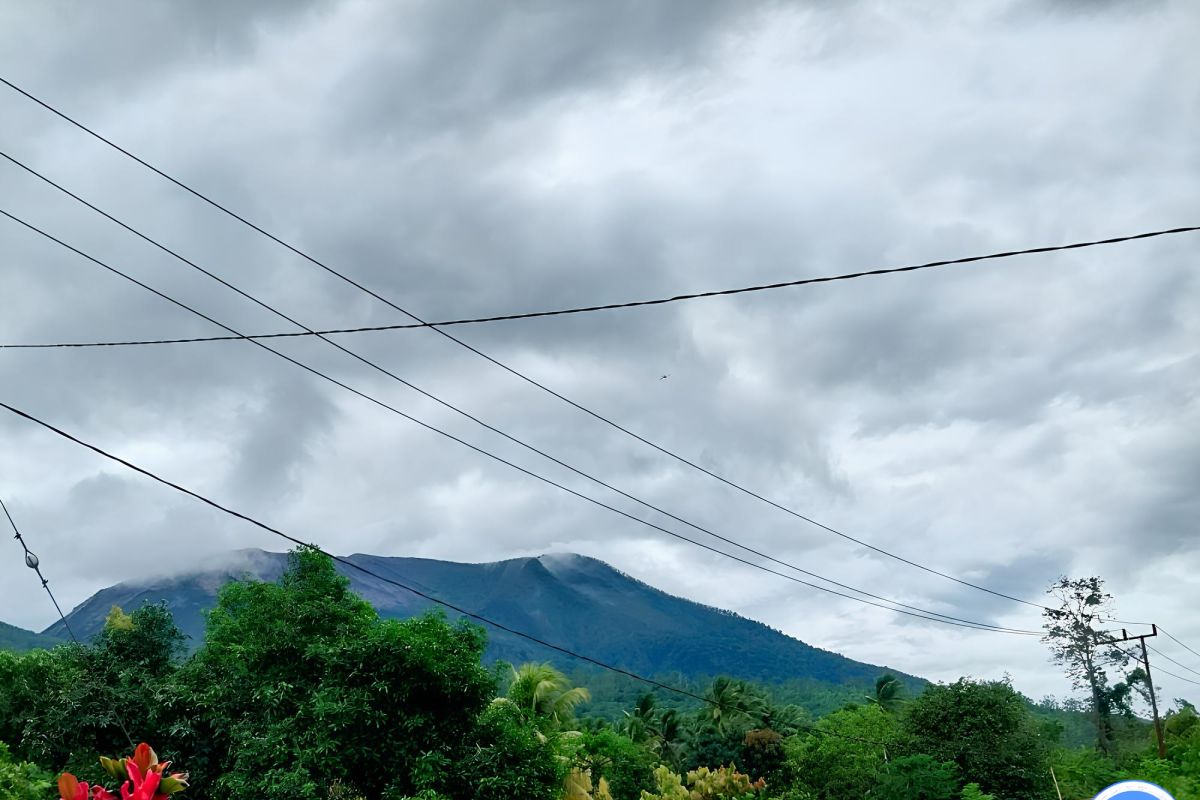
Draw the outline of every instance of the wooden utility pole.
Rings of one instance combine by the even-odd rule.
[[[1147,687],[1149,692],[1157,743],[1159,759],[1166,759],[1166,751],[1163,730],[1158,710],[1156,696],[1153,684],[1147,647],[1144,639],[1157,636],[1157,626],[1152,623],[1152,633],[1133,636],[1129,636],[1126,630],[1122,629],[1122,638],[1107,640],[1101,643],[1112,644],[1135,640],[1139,641],[1141,652],[1141,660],[1145,671]]]

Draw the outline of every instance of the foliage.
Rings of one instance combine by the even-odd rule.
[[[873,795],[881,800],[951,800],[958,791],[958,768],[953,762],[940,762],[928,755],[921,754],[897,758],[891,761],[880,778]]]
[[[963,788],[960,795],[961,800],[995,800],[995,796],[982,792],[977,783],[968,783]]]
[[[1122,773],[1114,761],[1100,752],[1094,746],[1061,752],[1055,754],[1053,768],[1055,777],[1064,797],[1092,797],[1101,789],[1119,780]]]
[[[446,790],[452,797],[479,800],[510,800],[515,797],[531,800],[553,800],[557,798],[567,773],[566,763],[557,757],[554,747],[515,706],[507,704],[493,704],[482,713],[470,747],[453,770],[452,785]]]
[[[129,758],[111,759],[101,756],[99,760],[108,777],[120,783],[121,800],[164,800],[188,788],[188,775],[184,773],[167,773],[171,762],[160,762],[156,754],[148,744],[142,743],[136,747],[133,755]],[[116,796],[99,784],[91,786],[86,782],[80,782],[73,773],[65,772],[59,776],[57,783],[61,800],[117,800]],[[132,630],[132,621],[128,627],[121,625],[118,630]]]
[[[298,551],[279,584],[244,581],[226,585],[210,618],[205,645],[180,673],[174,700],[176,745],[197,756],[193,771],[215,794],[240,797],[317,798],[333,780],[368,796],[412,793],[437,786],[447,775],[442,763],[453,761],[469,743],[478,718],[494,691],[494,681],[480,663],[485,641],[481,629],[464,624],[452,625],[432,614],[402,622],[380,620],[370,606],[352,593],[329,559],[311,551]]]
[[[527,663],[512,669],[506,699],[532,718],[537,719],[543,729],[554,731],[569,728],[573,722],[575,708],[591,698],[587,688],[571,686],[569,679],[551,664],[546,663]]]
[[[0,738],[9,742],[18,756],[57,772],[68,768],[98,779],[95,753],[117,751],[130,746],[129,737],[158,738],[158,692],[174,671],[183,640],[164,605],[146,605],[130,615],[121,614],[117,625],[107,626],[90,646],[66,645],[17,656],[0,653]]]
[[[570,770],[566,778],[564,800],[614,800],[605,777],[600,777],[594,789],[592,783],[592,776],[590,771],[576,767]]]
[[[1003,681],[929,686],[901,676],[835,686],[796,678],[770,688],[719,675],[709,681],[662,675],[695,697],[636,689],[625,677],[578,671],[568,678],[553,664],[532,662],[498,671],[484,668],[485,638],[482,629],[433,614],[400,622],[381,620],[323,555],[300,549],[279,582],[236,581],[223,588],[198,650],[184,658],[182,638],[165,606],[147,605],[128,614],[115,606],[94,642],[17,655],[0,650],[0,741],[9,741],[11,753],[0,747],[0,800],[44,799],[52,774],[66,769],[93,787],[128,769],[128,762],[97,762],[96,754],[124,749],[128,734],[160,744],[165,758],[187,765],[194,777],[188,795],[198,800],[259,796],[291,800],[716,800],[841,800],[848,797],[887,800],[1046,800],[1052,796],[1051,762],[1066,798],[1080,799],[1123,777],[1151,778],[1185,800],[1200,800],[1200,716],[1183,700],[1165,718],[1167,759],[1155,759],[1146,724],[1123,711],[1140,686],[1135,672],[1114,683],[1098,679],[1100,709],[1108,708],[1111,754],[1067,748],[1080,742],[1094,704],[1073,699],[1032,704]]]
[[[642,791],[641,800],[749,800],[757,796],[764,788],[763,781],[752,782],[749,776],[739,773],[732,765],[714,770],[704,767],[687,772],[685,789],[684,778],[661,765],[654,772],[656,793]]]
[[[866,697],[867,701],[877,705],[885,711],[893,712],[899,709],[904,701],[903,695],[904,691],[903,684],[893,675],[889,673],[884,673],[877,678],[874,684],[874,692]]]
[[[30,762],[15,761],[6,745],[0,741],[0,800],[45,800],[53,784],[51,773]]]
[[[886,746],[898,743],[902,734],[896,719],[875,705],[848,708],[831,713],[817,722],[815,732],[799,735],[785,742],[787,782],[810,792],[814,797],[826,800],[867,797],[875,786],[887,760]]]
[[[653,771],[656,764],[655,755],[643,744],[636,743],[627,736],[612,730],[584,732],[578,739],[576,758],[577,767],[595,777],[604,780],[614,800],[638,800],[642,791],[654,787]]]
[[[763,692],[744,681],[721,676],[714,679],[705,696],[707,706],[702,709],[701,716],[711,723],[718,733],[723,734],[752,727],[759,723],[767,707],[767,701]]]
[[[932,685],[910,703],[902,723],[917,752],[931,755],[939,761],[954,761],[965,777],[979,784],[982,791],[1015,800],[1051,797],[1054,792],[1049,779],[1049,749],[1040,736],[1040,727],[1022,696],[1006,681],[977,682],[961,679],[950,685]]]
[[[1105,667],[1124,668],[1130,659],[1125,650],[1105,642],[1098,632],[1103,620],[1113,616],[1113,597],[1104,590],[1103,581],[1097,577],[1074,579],[1061,577],[1046,591],[1060,602],[1057,609],[1047,609],[1043,612],[1045,635],[1042,640],[1049,647],[1054,663],[1063,667],[1074,688],[1086,692],[1095,727],[1097,746],[1106,753],[1112,750],[1115,737],[1111,719],[1114,712],[1129,712],[1130,682],[1119,682],[1113,686],[1109,685]]]

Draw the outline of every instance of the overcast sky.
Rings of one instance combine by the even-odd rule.
[[[23,3],[0,0],[0,73],[416,314],[435,319],[627,300],[1133,233],[1200,222],[1200,6],[1193,2],[527,2]],[[1125,620],[1154,620],[1199,650],[1197,523],[1200,519],[1200,234],[668,306],[455,328],[462,340],[654,441],[825,523],[954,575],[1033,601],[1058,574],[1104,576]],[[357,398],[247,343],[231,342],[135,348],[0,351],[0,398],[177,481],[330,550],[482,561],[551,552],[588,553],[665,590],[743,613],[819,646],[935,679],[1011,676],[1031,696],[1067,690],[1037,639],[951,629],[821,594],[706,553],[548,487]],[[825,576],[939,612],[1024,628],[1040,626],[1037,613],[877,556],[733,491],[590,418],[427,330],[341,336],[341,343],[476,416],[669,511]],[[121,579],[188,568],[243,546],[280,549],[280,542],[6,414],[0,417],[0,491],[67,608]],[[408,322],[406,318],[209,208],[0,85],[0,149],[313,328]],[[0,343],[213,335],[222,331],[6,220],[0,220]],[[244,332],[294,329],[1,161],[0,206]],[[278,348],[430,423],[643,518],[671,524],[456,416],[317,340],[284,340]],[[0,563],[0,619],[40,630],[55,614],[11,541]],[[1161,674],[1167,699],[1200,692]],[[1200,670],[1200,660],[1166,640],[1158,648]]]

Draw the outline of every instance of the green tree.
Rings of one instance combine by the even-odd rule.
[[[645,693],[639,697],[633,710],[623,712],[623,717],[617,725],[618,730],[630,738],[634,742],[644,746],[662,762],[678,769],[683,748],[683,723],[676,709],[658,709],[654,695],[650,693]]]
[[[893,675],[888,672],[877,677],[874,683],[874,690],[873,694],[866,696],[867,701],[878,706],[884,711],[891,712],[898,710],[903,702],[903,684]]]
[[[555,800],[559,797],[567,771],[567,761],[559,757],[552,742],[540,734],[532,722],[513,704],[493,704],[481,714],[477,728],[472,734],[470,745],[453,767],[453,779],[446,792],[450,797],[474,800]]]
[[[1102,752],[1111,753],[1115,736],[1111,716],[1128,694],[1119,687],[1109,687],[1105,667],[1124,668],[1130,657],[1123,649],[1107,642],[1098,632],[1104,619],[1113,615],[1113,597],[1104,591],[1102,579],[1095,577],[1072,579],[1061,577],[1046,592],[1058,601],[1058,608],[1043,611],[1045,635],[1042,640],[1050,649],[1053,662],[1063,668],[1075,689],[1087,692],[1096,733],[1097,746]]]
[[[1054,795],[1049,776],[1049,751],[1039,732],[1040,726],[1023,697],[1006,681],[975,682],[964,678],[948,685],[932,685],[909,703],[903,718],[903,727],[917,752],[928,754],[937,760],[955,762],[965,779],[978,783],[982,791],[1011,800],[1038,800]]]
[[[550,730],[562,730],[573,724],[575,708],[588,700],[591,696],[585,687],[572,687],[568,678],[548,662],[540,663],[526,663],[511,670],[510,681],[505,698],[531,717],[540,721]]]
[[[452,765],[475,747],[481,715],[494,691],[494,680],[479,662],[486,642],[481,629],[464,623],[452,625],[436,613],[401,622],[380,620],[371,607],[353,593],[328,557],[303,549],[292,554],[288,570],[278,584],[244,580],[225,585],[209,618],[205,645],[182,671],[171,693],[172,747],[187,753],[194,786],[206,786],[213,797],[322,798],[335,781],[352,793],[370,797],[414,795],[443,788],[453,777]],[[457,796],[474,796],[473,791],[456,786]]]
[[[721,676],[714,679],[705,694],[706,707],[702,711],[702,715],[706,717],[720,733],[753,727],[759,724],[768,705],[766,699],[762,693],[744,681]]]
[[[958,792],[958,770],[954,762],[940,762],[928,755],[920,754],[897,758],[891,761],[887,769],[880,777],[873,795],[881,800],[951,800]]]
[[[960,796],[962,800],[995,800],[995,796],[982,792],[977,783],[969,783],[963,787]]]
[[[41,765],[55,772],[69,770],[88,778],[99,777],[96,753],[126,751],[132,738],[157,740],[161,723],[157,713],[157,691],[173,672],[184,641],[165,605],[146,605],[129,615],[117,611],[91,645],[62,645],[50,651],[32,651],[19,657],[0,653],[0,734],[18,757]]]
[[[589,772],[593,779],[597,781],[602,777],[606,780],[613,800],[639,800],[642,791],[651,789],[655,786],[653,771],[657,761],[653,753],[645,747],[636,743],[627,736],[612,730],[605,730],[596,732],[585,732],[579,737],[575,764],[582,770]]]
[[[794,788],[805,789],[820,800],[839,800],[868,797],[874,788],[902,734],[894,716],[887,714],[875,705],[846,708],[827,715],[816,723],[814,732],[799,735],[785,742],[787,757],[785,781]],[[889,745],[893,751],[889,756]]]

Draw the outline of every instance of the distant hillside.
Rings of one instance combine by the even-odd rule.
[[[666,594],[628,576],[595,559],[574,555],[558,555],[476,564],[356,554],[348,558],[352,562],[524,632],[615,665],[646,674],[676,674],[686,677],[726,674],[775,684],[800,679],[832,684],[867,684],[886,668],[856,661],[808,645],[753,620]],[[113,604],[130,611],[148,602],[166,601],[178,625],[196,647],[203,639],[205,609],[211,608],[220,585],[242,574],[275,581],[285,568],[286,555],[256,551],[240,551],[232,567],[143,583],[122,583],[99,592],[67,615],[76,634],[90,637],[100,630]],[[394,586],[340,566],[358,592],[387,618],[405,618],[422,612],[432,604]],[[569,671],[582,666],[564,655],[495,629],[489,629],[489,657],[508,661],[553,660]],[[893,669],[915,688],[924,681]],[[44,632],[52,636],[61,635],[61,621]]]
[[[41,647],[51,647],[59,641],[51,636],[40,634],[11,625],[0,622],[0,651],[5,650],[22,652]]]

